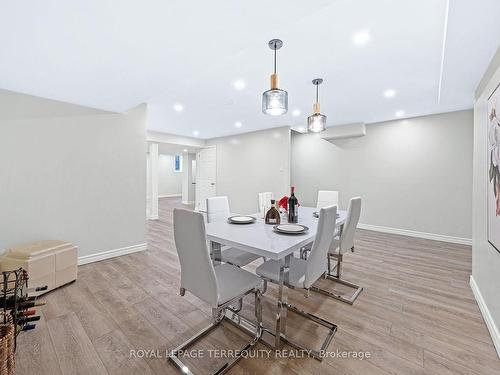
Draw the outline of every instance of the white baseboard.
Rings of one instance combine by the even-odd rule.
[[[162,198],[167,198],[176,197],[180,197],[183,195],[181,194],[172,194],[170,195],[160,195],[157,197]]]
[[[463,238],[430,233],[414,231],[410,230],[402,229],[387,227],[364,224],[359,223],[357,228],[363,229],[381,232],[402,235],[413,237],[435,240],[440,241],[460,244],[467,245],[472,245],[472,239],[468,238]]]
[[[498,328],[495,324],[486,304],[476,283],[472,275],[470,277],[470,285],[477,303],[482,314],[484,320],[491,336],[493,343],[496,349],[497,353],[500,359],[500,333]]]
[[[78,257],[78,265],[82,265],[99,261],[120,256],[132,253],[137,252],[143,251],[147,249],[147,243],[139,244],[121,248],[101,252],[84,256]]]

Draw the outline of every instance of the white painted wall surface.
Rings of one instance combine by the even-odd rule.
[[[40,239],[59,239],[71,242],[79,246],[79,257],[146,243],[145,215],[146,175],[146,105],[141,105],[123,114],[113,114],[68,104],[0,90],[0,229],[0,250]]]
[[[248,133],[239,135],[212,139],[207,141],[207,145],[217,145],[217,195],[228,195],[232,212],[239,213],[254,213],[258,211],[258,192],[271,191],[278,197],[288,194],[290,183],[290,130],[287,126],[279,128]]]
[[[367,136],[330,142],[320,139],[317,135],[294,133],[292,139],[291,181],[297,188],[298,200],[307,205],[315,205],[318,190],[339,190],[340,208],[346,208],[350,197],[359,196],[363,198],[362,212],[360,222],[366,224],[471,239],[472,149],[472,134],[473,116],[470,110],[367,125]]]
[[[184,172],[174,172],[174,155],[159,154],[158,179],[158,193],[160,198],[163,197],[178,195],[179,197],[182,193],[182,180]]]
[[[496,87],[500,82],[500,48],[483,78],[476,94],[476,100],[474,108],[474,157],[472,231],[473,236],[472,257],[472,272],[471,285],[477,288],[476,297],[500,357],[500,254],[488,243],[487,234],[487,186],[488,182],[487,167],[488,156],[487,147],[488,116],[487,109],[487,100]]]

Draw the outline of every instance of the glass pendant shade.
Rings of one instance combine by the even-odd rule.
[[[326,116],[319,113],[315,113],[308,117],[307,122],[307,128],[309,132],[313,132],[316,133],[324,131],[326,128]]]
[[[286,113],[288,109],[288,94],[286,91],[276,88],[264,92],[262,99],[262,112],[267,115],[276,116],[282,115]]]
[[[281,48],[284,42],[278,39],[272,39],[268,44],[270,49],[274,51],[274,71],[270,78],[270,90],[265,91],[262,96],[262,112],[267,115],[276,116],[282,115],[286,113],[288,109],[288,94],[285,90],[279,89],[278,83],[277,64],[277,50]]]
[[[312,82],[316,87],[316,101],[313,105],[313,113],[307,119],[307,128],[309,132],[318,133],[324,131],[326,128],[326,116],[320,113],[319,92],[319,86],[324,80],[320,78],[315,78]]]

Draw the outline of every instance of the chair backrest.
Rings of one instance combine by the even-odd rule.
[[[332,191],[320,190],[318,191],[317,204],[317,208],[327,207],[328,206],[336,205],[338,206],[339,195],[338,191]]]
[[[361,197],[355,197],[350,199],[347,214],[346,220],[344,224],[340,238],[339,248],[339,252],[343,253],[350,250],[354,247],[354,239],[356,228],[358,224],[360,216],[361,208]]]
[[[264,211],[266,207],[269,208],[271,204],[270,200],[274,199],[274,194],[271,192],[261,192],[263,193],[258,193],[259,205],[259,212],[264,212]]]
[[[218,289],[216,276],[207,245],[204,217],[201,213],[180,209],[174,209],[174,237],[181,268],[181,287],[185,289],[204,301],[208,303],[213,307],[217,307],[218,301]]]
[[[334,235],[336,223],[337,206],[329,206],[320,209],[319,214],[317,233],[308,258],[307,261],[305,276],[305,287],[309,288],[316,280],[322,276],[326,269],[326,264],[327,254]]]
[[[227,196],[219,196],[217,197],[211,197],[206,199],[207,205],[207,222],[214,222],[223,221],[227,219],[230,215],[229,202]]]

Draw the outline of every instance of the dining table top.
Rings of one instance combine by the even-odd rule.
[[[231,224],[227,221],[212,222],[206,224],[206,229],[207,239],[210,241],[244,250],[254,254],[275,260],[279,260],[289,255],[314,241],[317,230],[318,218],[313,215],[314,212],[318,212],[319,208],[299,206],[298,224],[308,226],[308,231],[300,234],[287,234],[279,233],[274,230],[274,225],[266,224],[262,213],[251,215],[257,219],[254,223],[248,224]],[[338,210],[337,213],[336,227],[344,224],[348,212],[344,210]]]

